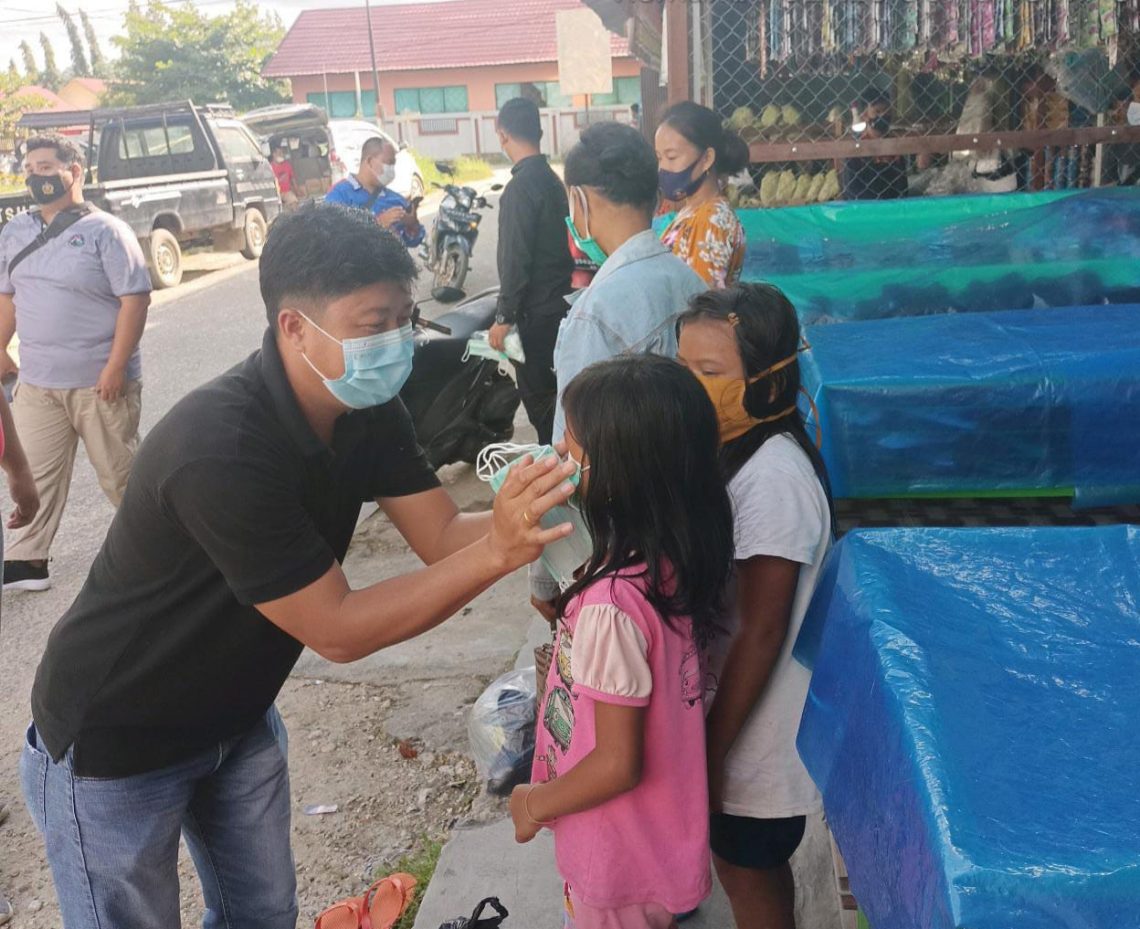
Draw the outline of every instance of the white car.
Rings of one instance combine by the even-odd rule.
[[[328,155],[332,169],[332,184],[336,183],[359,170],[362,147],[368,139],[378,136],[391,143],[397,151],[395,166],[397,176],[390,188],[407,198],[423,196],[425,187],[416,162],[411,152],[397,143],[386,133],[371,122],[355,119],[331,119],[328,123],[332,144]]]

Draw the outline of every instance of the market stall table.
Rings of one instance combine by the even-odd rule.
[[[1140,528],[1119,526],[1093,529],[883,530],[849,533],[830,555],[795,654],[815,669],[797,743],[802,757],[822,793],[828,821],[846,861],[852,889],[873,929],[1104,929],[1137,925],[1140,896],[1140,741],[1134,736],[1140,701]]]
[[[1140,304],[902,318],[805,327],[811,348],[801,356],[802,383],[818,407],[825,459],[836,497],[1071,495],[1078,506],[1140,503]]]
[[[1140,302],[1140,189],[1118,188],[1072,192],[919,198],[876,202],[861,201],[772,210],[738,211],[748,239],[743,279],[774,283],[788,295],[805,324],[966,312],[989,312],[1028,308]]]

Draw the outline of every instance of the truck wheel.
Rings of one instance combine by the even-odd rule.
[[[246,210],[244,218],[243,235],[244,247],[240,250],[243,257],[252,260],[257,259],[261,256],[267,236],[268,226],[263,214],[257,208],[251,208]]]
[[[169,230],[159,228],[153,230],[147,243],[148,265],[153,284],[158,289],[174,287],[180,283],[183,275],[181,250],[178,240]]]

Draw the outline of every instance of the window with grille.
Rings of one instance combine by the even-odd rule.
[[[641,88],[640,77],[620,77],[613,80],[613,92],[606,94],[597,94],[591,95],[591,106],[628,105],[641,102]]]
[[[395,106],[398,114],[412,113],[423,114],[457,113],[468,111],[468,91],[466,86],[456,85],[440,87],[418,88],[404,88],[395,90]]]
[[[499,83],[495,85],[496,101],[496,106],[500,108],[509,100],[520,97],[534,101],[539,107],[566,107],[574,105],[572,98],[562,95],[558,81],[539,81],[531,82]]]

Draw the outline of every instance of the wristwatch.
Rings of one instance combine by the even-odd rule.
[[[506,318],[501,312],[497,312],[494,319],[495,325],[514,325],[514,320]]]

